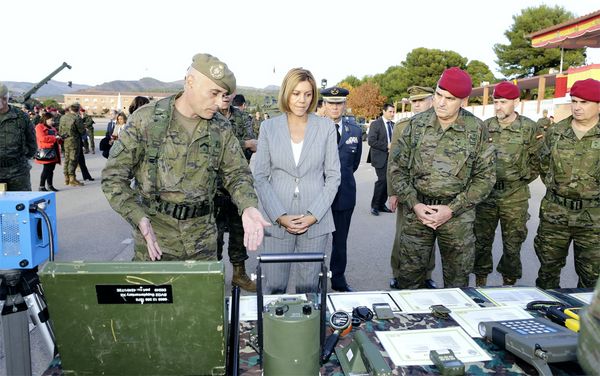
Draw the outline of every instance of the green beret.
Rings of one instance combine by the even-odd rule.
[[[236,80],[234,75],[225,63],[222,62],[217,58],[209,54],[198,53],[193,58],[192,67],[196,70],[204,75],[231,94],[235,92],[236,88]]]
[[[433,95],[434,91],[434,89],[428,87],[416,86],[412,86],[408,88],[409,98],[410,101],[423,99]]]
[[[8,87],[1,82],[0,83],[0,97],[5,96],[7,95],[8,91]]]

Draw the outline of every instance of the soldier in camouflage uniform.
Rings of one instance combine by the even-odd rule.
[[[59,125],[59,133],[63,139],[63,143],[64,161],[63,168],[65,179],[65,184],[71,186],[83,186],[84,184],[76,179],[76,170],[78,163],[79,154],[82,150],[81,143],[82,134],[84,133],[85,129],[84,125],[79,115],[80,105],[76,103],[70,106],[67,113],[61,117]]]
[[[235,90],[235,77],[225,64],[209,54],[196,54],[185,78],[183,92],[142,107],[133,114],[110,151],[110,155],[102,175],[102,188],[111,206],[134,227],[135,249],[134,260],[217,260],[217,232],[213,210],[213,202],[217,187],[216,180],[220,177],[242,216],[244,231],[244,244],[248,250],[256,250],[263,237],[263,227],[269,225],[256,208],[257,202],[250,170],[227,120],[218,113],[223,97]],[[130,186],[132,178],[136,178],[134,188]]]
[[[84,126],[87,135],[86,140],[83,144],[85,154],[88,154],[90,152],[95,155],[94,127],[95,122],[94,122],[93,118],[85,113],[85,109],[80,110],[82,122]]]
[[[580,316],[581,324],[577,354],[577,357],[582,368],[590,375],[597,373],[600,368],[600,278],[594,291],[594,295],[590,304],[584,312]]]
[[[217,193],[214,200],[215,207],[216,221],[218,231],[217,244],[217,258],[221,261],[224,244],[224,233],[229,231],[228,248],[228,255],[233,268],[232,284],[240,286],[243,289],[250,292],[256,292],[256,284],[248,277],[245,267],[245,262],[248,258],[247,252],[243,244],[243,238],[244,232],[240,215],[237,207],[232,201],[231,194],[224,188],[222,180],[218,179]],[[239,143],[247,161],[249,161],[254,151],[256,151],[256,140],[251,132],[251,120],[246,113],[235,107],[230,104],[234,95],[224,97],[220,112],[224,117],[228,119],[232,130]]]
[[[0,183],[6,183],[8,191],[31,191],[30,171],[31,167],[29,161],[35,154],[37,148],[34,129],[26,115],[19,109],[8,104],[8,90],[6,86],[0,82]]]
[[[392,190],[398,193],[398,201],[402,204],[403,216],[398,282],[400,288],[420,288],[424,286],[425,274],[436,237],[441,253],[445,287],[462,287],[468,285],[468,275],[472,269],[474,258],[474,241],[473,225],[475,214],[474,207],[488,195],[495,182],[494,148],[488,140],[488,133],[480,120],[461,107],[467,104],[472,85],[470,76],[458,68],[448,68],[441,76],[434,95],[434,108],[412,117],[402,132],[397,145],[390,153],[389,174],[392,178]]]
[[[543,114],[542,118],[538,119],[537,123],[538,127],[542,132],[546,133],[548,129],[552,124],[551,120],[548,117],[548,110],[544,109],[542,113]]]
[[[390,281],[390,288],[399,289],[399,285],[396,278],[399,274],[400,257],[400,239],[402,232],[402,209],[398,207],[398,203],[397,192],[394,192],[388,170],[387,187],[388,192],[390,209],[396,212],[396,231],[392,250],[390,263],[394,277]],[[433,106],[433,95],[434,91],[431,87],[412,86],[408,88],[409,100],[411,103],[411,109],[414,115],[425,111],[429,109]],[[427,269],[425,284],[426,288],[438,288],[435,282],[432,278],[432,274],[435,267],[435,247],[433,247]],[[404,129],[408,123],[409,119],[404,119],[395,124],[390,149],[397,147],[398,141]]]
[[[541,264],[536,282],[537,286],[545,289],[560,288],[560,271],[565,265],[570,244],[573,240],[575,269],[579,277],[578,287],[593,287],[598,279],[600,266],[600,81],[588,79],[575,82],[570,90],[572,115],[551,127],[545,137],[545,141],[541,152],[541,175],[546,188],[546,194],[542,201],[540,209],[540,222],[534,244],[535,251]]]
[[[498,272],[503,275],[503,285],[514,285],[523,273],[520,257],[521,246],[527,237],[528,203],[530,193],[528,184],[539,176],[539,150],[541,146],[543,135],[534,121],[515,112],[515,108],[519,103],[520,90],[517,86],[509,82],[501,82],[495,86],[493,93],[495,116],[484,121],[496,150],[496,183],[490,195],[482,202],[476,206],[475,234],[476,238],[475,249],[476,249],[474,270],[477,286],[487,286],[487,275],[493,271],[492,247],[495,235],[495,231],[499,221],[501,225],[503,248],[503,254],[497,267]]]

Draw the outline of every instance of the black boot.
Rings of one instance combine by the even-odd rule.
[[[54,187],[52,186],[54,185],[49,185],[47,188],[48,191],[58,192],[59,190]]]
[[[39,189],[39,191],[44,191],[44,192],[48,191],[44,186],[40,186]]]

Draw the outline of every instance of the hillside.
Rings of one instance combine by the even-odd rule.
[[[115,93],[125,93],[129,92],[142,93],[146,92],[157,93],[163,92],[168,93],[176,92],[182,89],[183,85],[183,80],[171,82],[164,82],[150,77],[146,77],[139,80],[132,81],[118,80],[107,82],[94,86],[75,84],[70,87],[64,82],[51,80],[45,85],[40,88],[33,96],[34,98],[45,97],[43,98],[53,97],[57,98],[65,94],[69,94],[78,91],[94,90]],[[262,89],[242,86],[238,87],[237,92],[245,95],[249,105],[263,105],[270,102],[277,97],[279,86],[270,85]],[[20,95],[34,86],[34,83],[23,82],[5,81],[10,91],[12,96]],[[264,97],[272,97],[272,99],[267,99]]]
[[[102,91],[115,92],[172,92],[181,90],[183,86],[183,80],[167,83],[169,82],[163,82],[153,78],[147,77],[134,81],[117,80],[104,83],[91,88],[90,89]]]
[[[183,80],[171,82],[163,82],[153,78],[148,77],[135,81],[130,81],[118,80],[107,82],[88,89],[93,90],[115,92],[173,92],[181,90],[183,87]],[[237,88],[237,93],[250,93],[260,95],[276,95],[279,89],[278,86],[271,85],[263,89],[257,88],[241,86]]]

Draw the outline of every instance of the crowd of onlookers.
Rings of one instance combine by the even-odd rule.
[[[81,171],[82,181],[95,181],[86,167],[85,154],[96,154],[96,148],[94,129],[95,120],[78,104],[73,104],[65,109],[52,107],[35,106],[31,109],[23,108],[22,111],[28,119],[35,132],[36,148],[35,162],[43,166],[40,178],[39,191],[58,191],[54,182],[54,170],[58,164],[64,163],[65,185],[78,187],[85,184],[75,178],[70,178],[71,174],[66,167],[73,163],[76,171]],[[127,122],[127,115],[123,112],[111,110],[106,132],[98,147],[103,156],[107,159],[110,148]],[[130,114],[140,107],[150,102],[147,97],[136,96],[128,109]],[[65,158],[65,149],[70,149],[66,153]]]
[[[80,171],[83,181],[95,181],[88,170],[85,161],[85,154],[95,154],[97,149],[95,140],[94,127],[95,122],[78,103],[66,108],[66,109],[48,106],[35,106],[30,109],[25,107],[21,110],[29,120],[30,124],[34,128],[37,150],[45,150],[51,154],[44,154],[42,159],[34,156],[35,163],[43,165],[38,191],[57,191],[54,180],[54,173],[56,166],[64,162],[64,148],[65,140],[72,136],[77,137],[79,141],[75,143],[70,140],[69,144],[74,144],[77,150],[75,154],[76,162],[76,171]],[[128,114],[114,110],[109,111],[109,119],[104,137],[99,142],[98,149],[104,157],[108,158],[111,147],[127,123],[128,115],[132,114],[136,109],[150,102],[149,98],[142,96],[136,96],[128,108]],[[81,123],[81,128],[76,135],[65,135],[66,129],[60,130],[61,118],[70,112],[69,108],[74,106],[77,121]],[[257,135],[262,121],[270,117],[268,113],[257,111],[252,122],[253,133]],[[69,178],[69,174],[65,171],[65,185],[78,187],[85,184],[78,180]],[[72,128],[77,129],[77,125]]]

